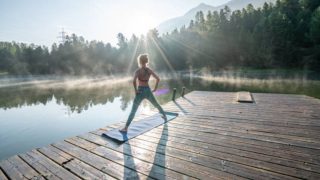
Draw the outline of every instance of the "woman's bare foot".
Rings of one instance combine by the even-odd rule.
[[[118,130],[121,132],[125,133],[129,130],[128,129],[127,127],[122,128],[124,129]]]
[[[167,119],[166,115],[162,115],[161,117],[166,121],[167,121]]]

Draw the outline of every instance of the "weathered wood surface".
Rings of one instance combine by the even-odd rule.
[[[5,175],[3,171],[0,169],[0,180],[7,180],[8,179]]]
[[[238,92],[237,95],[237,100],[238,102],[247,103],[253,103],[253,100],[250,92]]]
[[[251,93],[255,103],[238,103],[238,93],[210,92],[195,91],[178,99],[174,102],[170,102],[163,106],[165,110],[179,113],[180,117],[139,136],[119,145],[101,134],[109,129],[122,127],[125,123],[122,122],[52,144],[8,159],[0,162],[0,179],[153,179],[320,179],[320,99],[301,95]],[[154,113],[141,114],[133,121],[137,121]]]
[[[13,156],[8,159],[1,162],[0,165],[1,169],[5,172],[10,179],[18,179],[16,180],[23,179],[44,179],[43,177],[30,166],[20,158],[17,156]]]

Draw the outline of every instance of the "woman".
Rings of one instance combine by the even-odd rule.
[[[136,95],[134,100],[133,102],[132,109],[125,126],[124,128],[119,131],[123,132],[127,132],[129,126],[134,117],[137,110],[139,106],[143,99],[148,99],[159,111],[163,116],[162,116],[166,121],[167,119],[165,113],[162,108],[156,100],[152,93],[156,91],[159,83],[160,79],[151,69],[147,67],[148,62],[148,55],[146,54],[142,54],[137,57],[139,68],[135,72],[133,80],[133,84],[135,91]],[[148,82],[149,81],[151,74],[156,80],[155,88],[151,91]],[[137,87],[136,82],[138,79],[138,90]]]

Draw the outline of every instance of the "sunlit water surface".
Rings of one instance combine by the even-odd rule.
[[[0,79],[0,160],[8,158],[10,156],[28,151],[32,149],[45,146],[51,143],[56,142],[74,136],[98,129],[105,126],[126,120],[131,109],[132,101],[134,97],[132,85],[130,78],[98,77],[100,78],[73,78],[69,79],[57,78],[22,78]],[[320,81],[315,79],[311,80],[304,78],[259,78],[233,76],[225,75],[213,76],[175,76],[172,78],[162,78],[159,89],[159,93],[156,93],[156,97],[161,105],[171,100],[173,87],[178,89],[178,97],[182,87],[185,86],[188,92],[194,90],[217,91],[244,91],[274,93],[287,93],[304,94],[318,98],[320,98]],[[149,114],[152,107],[146,100],[140,107],[137,114],[144,113]],[[151,81],[152,87],[155,81]]]

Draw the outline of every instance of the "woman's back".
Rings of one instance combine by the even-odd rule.
[[[138,69],[137,68],[136,73],[135,71],[137,77],[139,81],[139,86],[149,86],[148,82],[150,78],[151,74],[151,69],[150,69],[147,67],[142,67]]]

